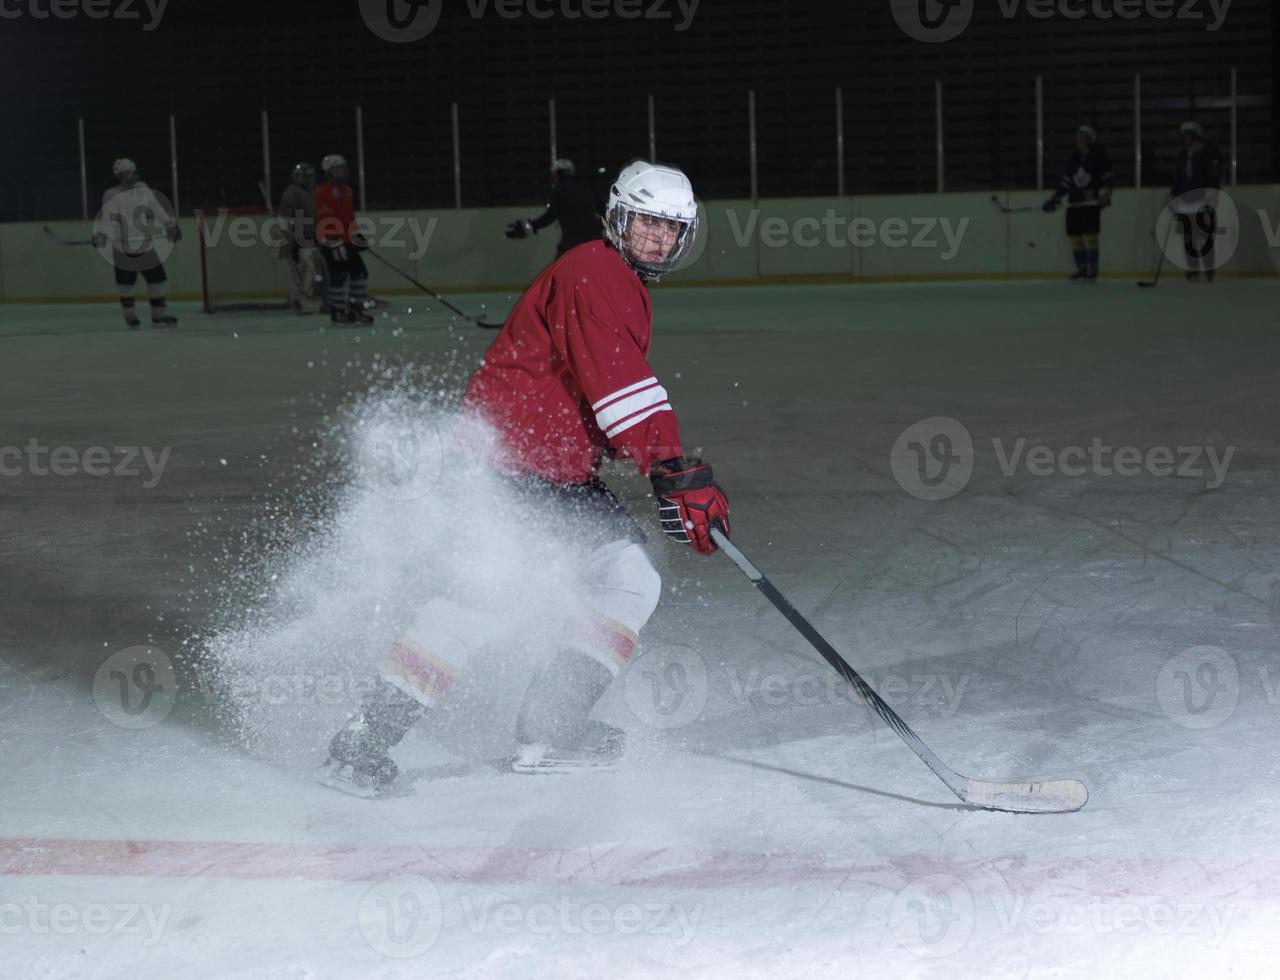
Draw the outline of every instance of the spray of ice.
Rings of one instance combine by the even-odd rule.
[[[293,768],[318,762],[333,731],[356,709],[398,636],[429,599],[444,596],[475,616],[477,634],[495,634],[474,656],[454,689],[427,721],[442,742],[459,754],[492,755],[510,748],[516,705],[536,665],[556,648],[566,619],[582,608],[587,586],[577,578],[584,559],[575,542],[490,467],[495,439],[482,425],[402,392],[382,392],[358,405],[332,435],[341,448],[338,467],[316,467],[316,480],[331,481],[321,519],[256,566],[257,599],[208,642],[204,668],[227,724],[252,754]]]

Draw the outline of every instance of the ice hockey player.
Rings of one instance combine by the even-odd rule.
[[[508,226],[505,233],[508,238],[522,239],[558,221],[561,229],[561,236],[557,249],[557,258],[578,245],[592,241],[599,241],[602,236],[602,224],[599,203],[589,183],[578,178],[575,164],[570,159],[560,158],[554,161],[551,172],[551,199],[543,213],[536,218],[513,221]]]
[[[147,283],[152,327],[175,327],[178,321],[167,309],[165,295],[166,273],[162,261],[153,248],[155,224],[160,223],[167,241],[175,243],[181,239],[181,231],[174,217],[156,194],[139,177],[136,164],[128,158],[120,158],[113,163],[113,173],[119,184],[104,193],[102,207],[94,223],[93,244],[100,249],[111,244],[115,279],[126,325],[133,331],[140,327],[133,294],[139,271]]]
[[[620,171],[609,196],[604,241],[583,243],[547,267],[520,298],[466,389],[464,410],[482,418],[499,434],[502,471],[519,493],[562,515],[591,550],[582,578],[591,585],[590,614],[564,633],[558,653],[534,675],[518,717],[512,770],[522,773],[556,772],[604,763],[622,751],[621,731],[587,721],[590,710],[627,662],[660,597],[660,577],[642,545],[645,535],[598,475],[604,456],[629,461],[651,479],[663,532],[707,555],[716,550],[709,531],[718,522],[728,534],[729,506],[707,463],[684,456],[676,415],[647,361],[651,332],[651,304],[646,284],[675,268],[692,247],[697,233],[697,207],[688,177],[676,169],[639,160]],[[389,785],[398,771],[388,752],[424,712],[445,696],[472,652],[459,636],[473,636],[478,625],[458,603],[433,598],[393,647],[377,687],[365,698],[360,712],[331,740],[330,757],[317,773],[322,783],[370,797]],[[590,525],[573,523],[572,515],[593,517]]]
[[[297,315],[316,313],[319,308],[319,287],[322,282],[317,264],[315,230],[315,209],[316,173],[312,164],[303,162],[294,166],[291,176],[291,182],[282,194],[279,206],[279,216],[282,223],[285,240],[280,250],[280,257],[288,261],[291,274],[291,305]]]
[[[352,191],[348,183],[349,170],[346,160],[341,155],[331,154],[322,159],[322,171],[327,179],[315,191],[316,236],[328,270],[328,302],[332,323],[340,325],[353,324],[367,325],[374,321],[365,310],[368,290],[368,272],[360,253],[369,247],[357,230]]]
[[[1198,280],[1202,269],[1208,282],[1214,281],[1215,265],[1213,246],[1217,229],[1217,215],[1211,191],[1221,189],[1223,160],[1217,146],[1205,140],[1202,126],[1196,121],[1186,121],[1179,127],[1179,135],[1182,145],[1175,166],[1171,194],[1176,220],[1183,236],[1187,259],[1191,266],[1185,274],[1188,281]]]
[[[1069,159],[1057,189],[1042,207],[1048,213],[1060,207],[1063,196],[1067,197],[1066,228],[1077,270],[1070,278],[1078,282],[1096,282],[1099,265],[1099,245],[1102,209],[1110,206],[1114,187],[1114,173],[1105,147],[1098,143],[1095,130],[1090,125],[1081,125],[1076,132],[1076,147]]]

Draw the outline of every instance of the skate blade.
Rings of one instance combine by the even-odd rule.
[[[330,759],[315,769],[314,777],[320,784],[349,795],[365,799],[374,799],[381,795],[371,782],[357,779],[349,772],[350,768]]]

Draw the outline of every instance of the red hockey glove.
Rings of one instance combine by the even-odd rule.
[[[711,467],[697,458],[678,457],[655,465],[649,472],[655,495],[658,499],[660,525],[664,533],[679,542],[691,544],[699,553],[710,554],[717,550],[710,536],[712,524],[722,524],[725,535],[729,533],[729,504],[726,496],[714,481]]]

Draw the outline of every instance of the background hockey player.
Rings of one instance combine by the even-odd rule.
[[[1058,187],[1043,207],[1047,213],[1060,207],[1063,196],[1067,198],[1066,228],[1077,269],[1070,279],[1074,281],[1094,282],[1098,275],[1101,210],[1110,206],[1114,187],[1114,174],[1106,149],[1098,143],[1095,130],[1090,125],[1081,125],[1076,132],[1076,146],[1067,163]]]
[[[648,364],[652,311],[646,283],[673,269],[692,247],[697,233],[697,207],[688,178],[678,170],[641,161],[624,168],[611,189],[604,241],[581,244],[546,268],[521,297],[468,385],[463,408],[496,431],[501,451],[498,465],[522,499],[565,516],[566,527],[580,528],[590,552],[581,575],[590,592],[589,611],[564,632],[558,653],[534,676],[518,718],[513,770],[525,773],[560,771],[615,756],[621,749],[620,731],[588,724],[588,713],[633,654],[638,636],[659,602],[661,580],[643,546],[644,534],[598,475],[605,455],[630,462],[651,479],[663,532],[707,555],[715,550],[709,531],[717,521],[728,531],[728,502],[705,463],[684,456],[677,419],[665,391]],[[472,652],[457,637],[475,634],[480,624],[455,603],[433,598],[393,648],[380,685],[364,702],[361,713],[334,737],[320,780],[359,795],[373,795],[393,779],[397,769],[387,754],[417,718],[447,694]]]
[[[544,212],[536,218],[513,221],[507,227],[506,236],[515,239],[522,239],[558,221],[561,229],[561,237],[557,249],[557,258],[578,245],[591,241],[599,241],[603,235],[599,202],[588,181],[579,179],[573,160],[561,158],[554,161],[551,173],[551,198]]]
[[[115,280],[125,321],[130,329],[138,329],[140,325],[133,294],[139,271],[147,283],[152,325],[156,327],[176,327],[177,318],[168,313],[165,296],[166,273],[162,261],[154,249],[154,238],[159,226],[170,243],[180,241],[181,232],[174,217],[155,193],[140,179],[135,163],[126,157],[114,161],[113,174],[120,183],[104,193],[102,207],[94,223],[93,244],[99,249],[111,244]]]
[[[1213,282],[1215,270],[1214,242],[1217,229],[1217,216],[1211,191],[1220,190],[1222,179],[1222,156],[1217,146],[1205,140],[1202,126],[1196,121],[1186,121],[1179,127],[1179,135],[1182,145],[1175,164],[1171,194],[1176,213],[1175,220],[1182,234],[1187,258],[1192,267],[1185,272],[1187,280],[1198,280],[1203,269],[1207,281]]]
[[[347,182],[349,174],[347,162],[342,156],[334,154],[325,157],[321,166],[327,180],[317,188],[315,198],[316,238],[322,250],[328,273],[327,297],[332,322],[336,324],[370,324],[374,319],[367,314],[368,272],[360,252],[368,248],[368,243],[357,233],[352,190]]]
[[[279,206],[279,214],[285,236],[285,243],[281,248],[280,256],[288,261],[291,274],[291,305],[298,315],[314,313],[319,309],[321,279],[316,255],[315,214],[316,172],[313,166],[306,162],[295,165],[292,172],[291,182],[282,194]]]

